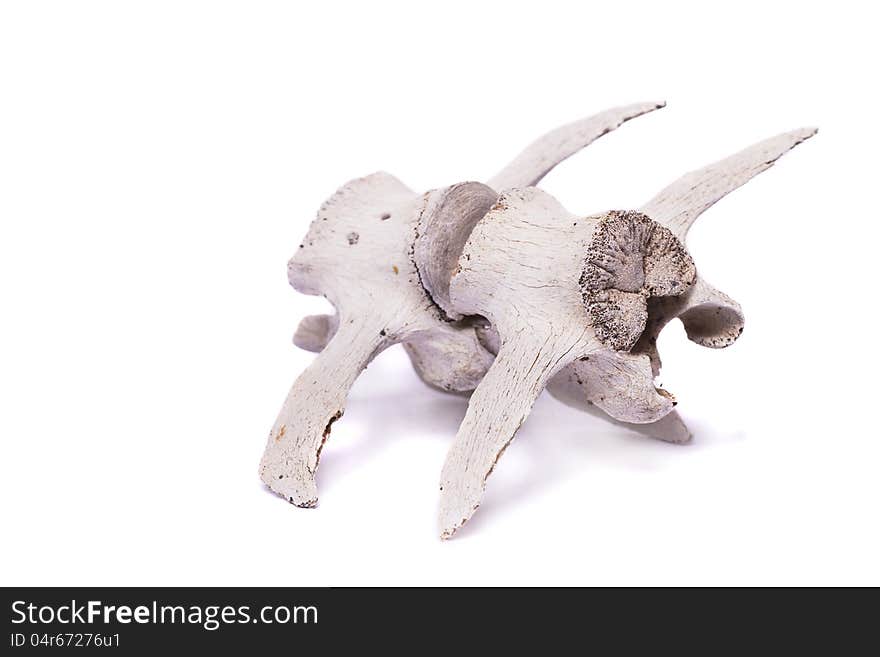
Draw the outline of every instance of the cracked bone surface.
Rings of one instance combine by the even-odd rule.
[[[479,505],[487,478],[549,380],[570,363],[598,359],[610,364],[626,361],[628,350],[646,326],[648,299],[685,293],[697,277],[695,268],[683,245],[670,231],[637,211],[617,211],[586,217],[572,215],[550,195],[535,188],[506,191],[492,209],[474,228],[459,260],[459,269],[450,282],[450,299],[461,314],[486,316],[500,337],[496,359],[470,399],[468,409],[442,470],[440,519],[442,536],[448,538],[469,519]]]
[[[545,384],[559,400],[592,411],[591,403],[600,406],[613,420],[643,433],[672,442],[686,442],[691,436],[664,390],[654,390],[652,362],[659,368],[655,336],[670,319],[680,316],[691,339],[705,346],[724,347],[741,333],[742,315],[738,305],[691,272],[678,248],[666,249],[666,266],[649,272],[647,256],[642,272],[635,265],[632,245],[620,237],[634,237],[643,252],[656,254],[656,245],[680,245],[693,221],[712,204],[770,166],[786,152],[817,132],[810,127],[772,137],[721,161],[680,178],[641,208],[668,228],[660,240],[646,239],[645,221],[630,222],[625,230],[615,229],[609,218],[648,217],[641,213],[609,213],[595,235],[608,234],[602,241],[592,240],[587,250],[587,263],[579,280],[590,321],[594,323],[593,335],[578,334],[569,314],[577,307],[572,297],[561,315],[554,311],[571,285],[571,272],[554,277],[541,268],[558,272],[558,264],[540,261],[535,251],[554,222],[548,217],[557,217],[559,231],[566,232],[588,220],[576,220],[547,195],[535,190],[510,192],[496,208],[498,216],[488,215],[476,228],[459,263],[463,272],[452,280],[453,304],[463,312],[486,314],[493,326],[479,331],[482,344],[500,356],[474,394],[441,476],[441,536],[448,538],[467,521],[479,505],[486,480]],[[567,236],[565,246],[542,245],[545,250],[565,255],[573,272],[577,267],[569,247],[584,248],[584,243]],[[526,303],[510,298],[519,284],[524,299],[546,293],[545,301]],[[632,291],[641,284],[642,290],[656,293],[646,304]],[[643,353],[627,353],[614,350],[634,347]],[[613,349],[595,350],[598,341]],[[485,288],[478,282],[482,275],[487,281]],[[504,300],[510,302],[505,317]]]
[[[321,352],[295,381],[271,430],[259,468],[262,481],[272,490],[297,506],[312,507],[318,502],[315,475],[322,449],[333,423],[342,416],[348,391],[362,370],[380,352],[395,342],[403,342],[420,376],[433,386],[452,391],[472,391],[490,366],[493,356],[480,345],[473,320],[451,321],[444,310],[444,270],[433,265],[454,262],[471,226],[498,196],[491,188],[479,183],[466,183],[420,195],[389,174],[377,173],[345,184],[323,205],[288,267],[289,281],[300,292],[324,296],[336,307],[337,315],[307,317],[294,335],[295,344]],[[492,180],[534,184],[557,163],[628,120],[663,106],[659,103],[645,103],[610,110],[559,129],[536,141]],[[428,264],[418,270],[414,261],[417,237],[422,240],[420,251]]]

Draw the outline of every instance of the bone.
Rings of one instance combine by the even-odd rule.
[[[638,355],[617,352],[611,360],[599,354],[577,360],[550,379],[547,388],[553,396],[571,407],[588,412],[613,424],[665,442],[682,443],[690,440],[691,434],[681,419],[664,421],[664,416],[671,414],[676,403],[672,394],[654,386],[650,358],[643,354]],[[478,338],[486,350],[493,354],[498,352],[500,339],[493,327],[487,322],[477,328]]]
[[[654,386],[650,358],[644,354],[630,354],[617,352],[612,359],[603,358],[601,354],[577,360],[550,379],[547,388],[553,396],[569,406],[589,413],[612,424],[661,441],[676,443],[688,442],[693,436],[673,409],[676,403],[672,394]],[[477,327],[477,334],[481,344],[490,353],[497,354],[500,342],[499,334],[486,322]],[[676,417],[665,420],[666,414]]]
[[[579,223],[558,205],[536,191],[509,192],[486,218],[476,226],[459,263],[463,274],[476,260],[478,275],[454,276],[451,287],[453,306],[463,313],[486,315],[498,334],[498,358],[505,356],[498,374],[494,364],[474,394],[441,476],[440,528],[442,538],[450,538],[478,508],[488,477],[544,386],[568,403],[590,410],[595,404],[616,421],[646,435],[677,443],[689,442],[691,434],[672,405],[670,394],[653,387],[653,379],[661,364],[656,347],[657,335],[672,318],[681,318],[690,339],[704,346],[718,348],[730,345],[742,333],[743,319],[739,305],[699,277],[682,244],[692,223],[715,202],[771,166],[783,154],[815,133],[810,127],[773,137],[719,162],[688,174],[669,186],[637,212],[611,212],[595,228],[588,247],[569,233]],[[577,251],[586,248],[586,263],[580,279],[584,303],[590,317],[580,324],[592,328],[593,343],[572,342],[576,325],[558,315],[561,298],[544,304],[524,304],[517,296],[528,298],[536,289],[550,295],[570,286],[556,266],[579,270],[569,250],[541,239],[542,230],[555,223],[560,239]],[[540,245],[545,252],[562,256],[553,262],[541,261],[539,253],[518,247]],[[501,324],[505,306],[515,320],[512,327]],[[518,237],[505,238],[499,227]],[[541,275],[530,277],[531,268],[537,268]],[[505,348],[512,334],[515,346]],[[553,328],[537,325],[551,321]],[[508,200],[516,193],[517,204]],[[596,341],[607,349],[597,350]]]
[[[584,300],[600,340],[614,351],[629,351],[645,329],[648,313],[648,298],[679,296],[695,282],[696,271],[692,260],[681,244],[668,229],[662,228],[645,215],[635,212],[612,211],[598,227],[587,251],[587,261],[580,280]]]
[[[548,386],[550,393],[570,405],[585,410],[642,434],[669,442],[682,442],[690,439],[691,434],[679,417],[676,422],[662,420],[672,409],[672,394],[653,387],[643,363],[649,359],[653,376],[660,374],[661,360],[655,345],[660,332],[672,319],[681,318],[689,338],[698,344],[712,348],[723,348],[733,343],[743,331],[744,319],[740,305],[698,275],[695,285],[682,296],[649,299],[646,327],[635,347],[629,367],[616,361],[613,369],[608,370],[608,363],[599,359],[575,362],[551,380]],[[679,178],[642,207],[642,211],[683,238],[694,221],[713,204],[771,166],[786,152],[815,134],[815,128],[805,128],[778,135],[760,142],[736,154]],[[429,343],[422,341],[417,348],[408,349],[418,372],[425,382],[439,389],[466,392],[479,381],[479,372],[490,357],[480,349],[473,352],[476,364],[470,377],[450,375],[441,361],[444,351],[431,348]],[[492,326],[485,325],[477,330],[480,343],[493,356],[498,350],[498,337]],[[624,386],[615,378],[620,373],[630,373]],[[461,387],[450,390],[449,379],[461,383]],[[306,331],[305,325],[316,320],[306,318],[298,334]],[[419,349],[426,349],[426,356],[418,361]],[[320,324],[330,327],[333,322],[328,318]],[[446,264],[442,270],[451,272],[455,268]],[[456,369],[466,370],[458,359]]]
[[[464,183],[418,195],[388,173],[379,173],[349,182],[323,205],[289,266],[289,280],[296,289],[307,294],[323,295],[336,307],[337,315],[316,315],[305,318],[294,335],[294,344],[320,354],[294,383],[270,433],[260,466],[260,477],[269,488],[300,508],[317,506],[316,473],[322,449],[334,421],[343,415],[347,394],[359,374],[376,355],[393,343],[403,342],[420,377],[431,386],[451,392],[472,391],[488,370],[493,358],[479,343],[473,318],[452,322],[443,307],[455,312],[446,300],[450,262],[455,262],[470,228],[497,198],[497,192],[479,183]],[[663,106],[654,102],[610,110],[584,122],[568,139],[562,151],[552,139],[544,163],[567,157],[576,142],[583,147],[628,119]],[[528,162],[514,162],[508,169],[512,177],[523,171]],[[421,270],[414,264],[421,255]],[[535,155],[534,145],[527,151]]]
[[[403,344],[419,377],[429,386],[448,393],[464,393],[474,390],[491,365],[494,355],[486,351],[480,343],[472,320],[467,320],[460,323],[441,325],[437,330],[427,333],[414,335]]]
[[[662,330],[673,320],[677,318],[682,321],[688,338],[701,346],[718,349],[728,347],[739,338],[744,328],[744,317],[740,304],[715,288],[698,276],[696,283],[684,296],[673,298],[652,300],[649,307],[649,315],[646,328],[633,350],[636,353],[646,355],[650,360],[654,376],[659,374],[662,364],[657,347],[657,341]]]
[[[293,340],[294,345],[304,350],[317,353],[323,350],[337,330],[338,318],[335,314],[321,314],[304,317],[294,333]]]
[[[676,403],[672,394],[653,384],[654,375],[649,357],[643,354],[618,353],[609,358],[607,354],[597,354],[579,361],[566,368],[552,380],[548,388],[555,397],[568,399],[571,406],[587,408],[596,406],[613,419],[623,423],[640,425],[657,421],[673,410]]]
[[[317,498],[314,477],[323,444],[329,435],[331,424],[342,415],[348,391],[364,367],[386,347],[416,332],[427,334],[437,329],[445,334],[443,320],[418,283],[418,276],[409,254],[422,198],[389,174],[379,173],[347,183],[322,206],[303,243],[288,265],[289,282],[297,289],[308,294],[324,294],[338,310],[338,328],[326,347],[292,386],[268,439],[260,467],[260,477],[269,488],[299,507],[315,507]],[[308,326],[319,330],[324,323],[312,319]],[[316,335],[315,331],[302,330],[299,337]],[[305,341],[314,347],[320,342],[311,338]]]
[[[629,422],[617,420],[598,405],[583,399],[590,394],[593,388],[582,388],[586,381],[568,386],[561,386],[553,391],[553,396],[563,403],[577,410],[585,412],[614,425],[650,438],[675,444],[685,444],[691,441],[692,434],[676,409],[671,409],[664,413],[659,419],[644,423]],[[550,385],[573,371],[570,366],[551,379]],[[675,402],[670,397],[667,401],[673,406]]]
[[[464,317],[453,308],[449,298],[449,282],[458,265],[458,260],[464,245],[476,223],[487,213],[498,198],[498,193],[487,185],[475,182],[467,182],[428,192],[426,205],[418,223],[418,235],[415,241],[413,255],[423,287],[448,318],[457,320]]]
[[[817,128],[807,127],[777,135],[757,143],[731,156],[683,176],[665,188],[639,209],[659,223],[669,228],[679,239],[684,240],[690,228],[698,217],[716,202],[772,166],[782,155],[816,134]]]
[[[375,355],[387,345],[381,333],[385,324],[378,318],[355,318],[344,322],[326,347],[297,379],[286,399],[270,435],[260,469],[261,478],[272,490],[297,506],[307,508],[317,505],[317,494],[314,477],[323,444],[329,435],[332,424],[342,416],[348,391],[360,373]]]
[[[619,127],[626,121],[665,106],[665,101],[655,103],[640,103],[619,108],[565,125],[541,137],[528,147],[489,181],[489,186],[495,190],[502,191],[507,189],[534,186],[557,165],[583,148],[599,137]]]
[[[599,359],[611,363],[624,360],[618,350],[628,348],[645,325],[648,298],[686,292],[696,276],[692,261],[679,241],[666,229],[639,213],[614,211],[589,217],[575,217],[548,194],[535,188],[507,191],[473,230],[459,260],[459,269],[450,282],[450,300],[460,314],[486,316],[499,335],[498,356],[470,399],[467,411],[441,474],[440,536],[450,538],[472,515],[480,503],[488,477],[550,378],[578,359]]]
[[[656,222],[667,227],[683,242],[695,220],[716,202],[774,164],[784,154],[816,133],[815,128],[803,128],[778,135],[762,141],[722,160],[682,176],[639,209]],[[633,356],[648,357],[653,375],[658,376],[662,364],[656,345],[659,334],[670,321],[677,318],[683,322],[688,338],[702,346],[721,349],[732,344],[743,332],[744,318],[741,306],[727,295],[716,289],[698,274],[695,284],[682,295],[649,300],[646,327],[633,349]],[[630,405],[627,400],[629,393],[620,393],[624,388],[591,384],[598,378],[590,363],[576,362],[549,383],[548,390],[555,396],[574,406],[589,409],[590,403],[598,406],[616,420],[628,424],[633,430],[671,442],[679,442],[682,434],[691,435],[690,430],[679,431],[675,423],[660,420],[669,407],[661,403],[654,404],[656,428],[646,425],[652,416],[644,406]]]
[[[422,284],[448,319],[461,319],[462,315],[452,308],[448,298],[448,282],[457,266],[461,249],[475,224],[497,199],[499,192],[509,187],[523,187],[535,185],[558,164],[629,120],[665,107],[665,102],[643,102],[611,109],[553,130],[532,143],[491,180],[489,186],[476,182],[466,182],[430,191],[419,221],[413,253]],[[471,392],[479,381],[468,374],[471,367],[464,367],[464,371],[449,372],[444,362],[447,354],[424,340],[404,344],[417,373],[428,386],[453,392]],[[294,337],[294,343],[309,351],[319,351],[321,328],[325,331],[325,344],[335,328],[331,316],[311,316],[304,318]],[[475,363],[485,362],[487,355],[480,348],[471,354]],[[463,382],[461,387],[449,388],[449,382]],[[462,364],[461,359],[454,359],[453,363]]]
[[[310,294],[324,294],[337,309],[337,314],[307,317],[293,339],[300,347],[323,352],[294,385],[270,435],[260,472],[268,486],[298,506],[309,507],[317,503],[314,474],[332,423],[342,416],[347,391],[361,371],[376,354],[394,342],[403,342],[420,376],[430,385],[451,392],[470,391],[490,368],[490,383],[492,355],[480,337],[489,330],[477,311],[467,309],[443,280],[457,271],[451,264],[495,191],[478,183],[464,183],[419,196],[388,174],[375,174],[346,185],[322,207],[289,271],[293,287]],[[567,366],[577,369],[597,368],[589,378],[600,383],[588,387],[567,375],[569,397],[589,410],[626,416],[612,419],[649,436],[682,443],[691,437],[676,411],[670,411],[671,395],[655,387],[643,361],[646,355],[657,371],[656,335],[673,315],[681,317],[690,338],[709,347],[726,346],[740,333],[743,318],[736,304],[700,279],[689,289],[692,264],[683,249],[644,213],[629,211],[592,218],[613,237],[600,240],[601,230],[596,230],[589,247],[605,246],[590,255],[579,282],[584,307],[593,323],[579,334],[571,326],[536,332],[510,346],[500,338],[497,347],[502,368],[530,349],[528,340],[544,335],[533,362],[536,367],[510,376],[516,382],[498,414],[479,414],[464,421],[476,427],[471,436],[487,433],[486,444],[466,439],[455,442],[448,465],[458,451],[477,465],[466,478],[444,477],[443,501],[458,500],[457,504],[441,503],[445,537],[451,536],[478,506],[486,478],[542,388]],[[706,169],[705,181],[694,171],[679,188],[671,186],[643,208],[662,217],[682,238],[698,215],[719,198],[770,166],[777,156],[814,132],[807,129],[773,139]],[[342,235],[349,248],[361,243],[360,227],[377,234],[356,259],[372,261],[374,266],[338,267]],[[673,244],[666,257],[639,271],[632,253],[663,251],[666,244]],[[633,244],[622,250],[611,249],[626,234],[612,231],[614,220],[623,220]],[[403,264],[391,264],[392,273],[406,283],[387,285],[388,270],[375,263],[389,256]],[[529,157],[509,168],[528,180]],[[380,230],[369,227],[376,218],[394,228]],[[729,182],[718,169],[725,161],[731,170]],[[674,203],[675,194],[688,195],[688,202]],[[606,387],[618,389],[617,397],[603,394]],[[335,371],[337,379],[330,385],[324,377]],[[588,354],[574,361],[568,356],[583,351]],[[302,250],[317,246],[316,252],[305,257]],[[617,349],[628,349],[638,339],[631,355]],[[562,359],[555,352],[568,345]]]
[[[550,327],[549,326],[521,326],[528,334],[503,345],[491,368],[470,398],[468,411],[446,460],[441,478],[440,524],[442,538],[449,538],[469,519],[479,506],[487,477],[527,416],[547,381],[558,369],[561,353],[587,353],[594,347],[589,335],[583,326]]]
[[[663,190],[640,208],[655,221],[666,226],[683,241],[697,218],[723,197],[740,187],[757,175],[771,168],[778,159],[799,144],[816,134],[817,128],[801,128],[766,139],[722,160],[684,175]],[[728,347],[738,339],[744,328],[744,316],[740,304],[714,287],[702,277],[698,277],[697,283],[688,293],[678,298],[658,300],[653,303],[647,327],[634,351],[649,354],[655,374],[659,373],[662,364],[656,348],[657,338],[664,327],[676,317],[682,321],[688,338],[701,346],[718,349]]]

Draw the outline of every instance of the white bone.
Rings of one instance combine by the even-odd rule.
[[[816,133],[817,128],[802,128],[766,139],[720,161],[686,174],[665,188],[639,209],[659,223],[668,227],[683,242],[694,221],[716,202],[774,164],[781,156]]]
[[[815,128],[805,128],[778,135],[762,141],[720,161],[689,173],[669,185],[641,208],[652,219],[666,226],[683,241],[695,220],[717,201],[769,168],[784,154],[816,133]],[[656,344],[660,332],[672,319],[679,318],[683,323],[689,338],[700,345],[713,348],[723,348],[733,343],[742,332],[744,323],[742,309],[737,302],[713,287],[698,275],[695,285],[682,295],[652,299],[649,303],[647,325],[633,351],[634,356],[646,356],[650,359],[653,375],[659,374],[661,363]],[[552,394],[576,406],[579,397],[586,403],[596,404],[614,418],[625,423],[652,422],[644,407],[628,404],[629,393],[626,388],[605,387],[597,389],[590,381],[597,377],[589,371],[589,365],[579,362],[573,364],[550,382],[548,388]],[[643,425],[642,432],[672,442],[680,442],[681,432],[671,422],[664,422],[653,428]],[[656,420],[663,417],[664,404],[658,399]]]
[[[429,192],[425,208],[419,220],[417,237],[415,241],[413,255],[422,284],[431,297],[450,319],[460,320],[463,316],[454,309],[449,299],[449,283],[458,265],[458,260],[466,241],[475,225],[490,209],[498,199],[498,192],[479,182],[465,182]]]
[[[492,209],[474,228],[459,260],[459,269],[450,282],[450,300],[460,314],[486,316],[499,335],[498,356],[470,399],[467,412],[442,470],[440,515],[441,535],[448,539],[478,508],[488,476],[550,378],[569,364],[583,358],[597,358],[611,363],[629,357],[616,355],[620,349],[629,349],[645,325],[647,300],[654,295],[680,294],[692,284],[697,272],[680,242],[666,229],[639,214],[614,212],[590,217],[574,217],[549,195],[534,188],[506,191]]]
[[[549,382],[548,389],[553,395],[571,405],[597,414],[640,433],[671,442],[682,442],[692,436],[681,420],[662,420],[673,406],[672,395],[660,389],[655,389],[648,378],[639,379],[635,372],[640,368],[644,373],[644,358],[650,358],[653,375],[659,374],[661,363],[656,348],[657,337],[668,322],[677,317],[682,320],[689,338],[701,345],[716,348],[728,346],[741,334],[744,320],[740,305],[698,276],[696,284],[682,296],[652,299],[649,303],[647,325],[631,357],[634,361],[629,368],[618,362],[611,372],[600,359],[573,363]],[[783,154],[815,133],[815,129],[805,128],[772,137],[720,161],[685,175],[667,187],[641,208],[647,214],[683,237],[696,218],[721,198],[771,166]],[[489,357],[480,350],[474,351],[475,364],[469,377],[456,376],[443,366],[444,352],[423,341],[416,347],[408,350],[420,375],[430,385],[446,390],[469,391],[468,383],[476,384]],[[492,355],[498,351],[497,333],[490,327],[485,327],[477,333],[481,343]],[[627,385],[616,385],[614,375],[620,369],[631,374]],[[298,343],[307,341],[308,324],[319,320],[306,317],[297,335],[304,334]],[[331,319],[323,319],[321,326],[332,326]],[[464,384],[450,389],[449,380]],[[456,370],[465,370],[460,361],[456,361]],[[579,124],[595,123],[595,119],[586,119]],[[549,136],[535,143],[549,142]],[[321,338],[314,338],[316,345],[321,345]],[[420,349],[425,349],[424,357],[417,354]],[[518,160],[528,160],[522,154]]]
[[[581,406],[595,405],[610,417],[621,422],[640,425],[656,421],[671,412],[676,403],[672,394],[653,384],[654,375],[649,357],[643,354],[615,353],[612,359],[604,353],[600,353],[571,364],[550,381],[547,389],[555,396],[581,400]]]
[[[302,319],[295,332],[293,338],[294,345],[304,350],[317,353],[324,349],[338,327],[338,316],[334,314],[309,315]]]
[[[290,282],[296,289],[309,294],[324,294],[338,310],[338,329],[320,354],[294,383],[271,432],[260,466],[261,479],[273,490],[298,506],[309,507],[318,503],[314,477],[322,447],[332,423],[342,415],[348,391],[361,371],[377,353],[405,336],[444,328],[443,320],[418,283],[418,276],[409,254],[422,198],[389,174],[379,173],[349,182],[324,204],[288,268]]]
[[[493,366],[472,397],[467,414],[441,474],[440,534],[448,539],[478,508],[487,478],[544,385],[552,381],[551,392],[568,402],[588,408],[599,397],[606,405],[603,410],[629,423],[644,422],[642,432],[675,442],[686,442],[691,436],[678,414],[658,403],[653,417],[649,405],[629,403],[633,400],[653,400],[648,386],[659,368],[655,337],[673,316],[683,319],[689,338],[705,346],[722,347],[732,343],[743,329],[740,306],[694,275],[690,282],[683,267],[672,267],[679,275],[669,276],[669,267],[682,254],[673,247],[659,282],[646,274],[640,279],[626,244],[602,259],[571,234],[571,216],[540,192],[516,192],[519,202],[512,212],[507,207],[489,215],[476,226],[459,263],[465,270],[472,259],[481,264],[476,275],[454,277],[451,286],[453,305],[462,312],[486,314],[499,334],[498,353],[507,355],[498,374]],[[694,220],[715,202],[773,164],[783,154],[815,133],[814,129],[802,129],[768,139],[722,161],[689,174],[673,183],[642,208],[683,240]],[[629,349],[641,334],[632,357],[649,356],[655,369],[649,372],[642,357],[639,370],[633,361],[575,344],[559,336],[575,331],[566,312],[561,315],[558,310],[572,299],[563,299],[559,291],[570,288],[570,275],[555,269],[556,265],[577,270],[570,248],[587,250],[587,267],[580,282],[601,280],[606,273],[616,288],[605,300],[583,293],[596,338],[616,349]],[[540,245],[548,217],[555,217],[556,228],[565,244],[545,243],[539,248],[559,257],[559,261],[541,261],[534,247]],[[628,282],[634,280],[673,294],[660,295],[643,307]],[[544,304],[522,303],[511,290],[530,300],[534,289],[559,297]],[[531,365],[524,376],[522,371],[534,354],[534,364],[545,365],[536,375]],[[517,349],[505,353],[508,334],[516,336]],[[675,281],[692,283],[689,289],[675,289]],[[544,280],[533,284],[533,267]],[[536,328],[535,322],[556,328]],[[590,263],[599,266],[591,274]],[[610,242],[619,243],[619,234]]]
[[[299,250],[289,263],[289,280],[296,289],[307,294],[323,294],[336,307],[337,315],[310,316],[303,321],[293,339],[298,346],[321,353],[293,385],[271,430],[260,466],[260,477],[268,487],[297,506],[310,507],[317,505],[315,475],[321,451],[332,424],[343,414],[347,393],[361,371],[380,351],[397,342],[403,342],[419,375],[430,385],[449,391],[473,391],[493,360],[477,340],[473,319],[452,323],[424,287],[415,264],[416,250],[425,258],[422,272],[442,302],[449,263],[455,262],[470,229],[498,195],[481,183],[465,183],[419,195],[388,174],[379,173],[349,182],[323,205]],[[581,148],[626,120],[662,106],[654,103],[610,110],[569,129],[571,133],[562,151],[552,139],[544,161],[568,157],[579,142]],[[532,145],[529,157],[508,166],[509,175],[533,175],[530,168],[536,149]]]
[[[474,225],[497,199],[498,193],[510,187],[524,187],[536,185],[551,169],[575,153],[628,121],[665,106],[665,102],[643,102],[611,109],[553,130],[532,143],[491,180],[489,187],[476,182],[466,182],[430,191],[419,223],[413,256],[420,274],[421,282],[432,298],[450,319],[461,319],[448,302],[448,282],[457,264],[461,250]],[[443,352],[422,342],[407,345],[407,350],[420,377],[431,386],[444,389],[449,380],[467,381],[467,377],[444,371],[443,362],[434,362],[434,355],[444,358]],[[325,334],[325,344],[336,324],[326,316],[310,316],[304,318],[294,337],[294,344],[310,351],[319,351],[321,347],[320,330],[326,325],[329,329]],[[483,361],[487,355],[478,351],[473,354],[476,361]],[[456,392],[470,392],[476,385],[478,378],[471,387],[456,388]]]
[[[618,420],[611,416],[597,405],[584,401],[586,393],[579,385],[552,387],[556,381],[560,379],[571,371],[570,366],[552,379],[548,388],[558,400],[573,408],[583,411],[612,424],[638,433],[648,437],[670,443],[683,444],[690,442],[692,435],[676,410],[672,410],[659,419],[646,423],[632,423]]]
[[[551,170],[560,163],[586,146],[597,138],[615,129],[628,120],[665,106],[665,101],[656,103],[643,103],[622,107],[565,125],[541,137],[519,154],[516,158],[489,181],[489,187],[502,192],[507,189],[534,186]]]

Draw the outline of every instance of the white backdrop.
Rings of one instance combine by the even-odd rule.
[[[6,585],[632,584],[880,584],[876,410],[877,152],[876,19],[864,3],[618,3],[479,3],[7,2],[0,5],[0,411],[1,583]],[[286,264],[320,204],[343,182],[382,168],[418,190],[490,176],[533,138],[560,124],[622,103],[666,99],[667,108],[627,124],[559,167],[542,185],[574,212],[635,207],[677,176],[781,131],[818,124],[821,133],[706,213],[691,234],[689,248],[706,277],[743,304],[746,332],[729,350],[705,350],[688,341],[678,322],[662,335],[663,382],[697,435],[686,448],[653,442],[578,413],[544,394],[491,478],[483,507],[454,541],[440,542],[436,525],[439,471],[467,402],[429,390],[416,378],[400,346],[383,353],[362,376],[321,457],[319,509],[297,510],[265,490],[256,474],[265,439],[290,383],[312,357],[289,341],[300,317],[329,308],[323,300],[296,294],[286,283]]]

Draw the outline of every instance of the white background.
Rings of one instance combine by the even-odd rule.
[[[0,7],[0,506],[0,583],[7,585],[678,584],[879,584],[877,385],[878,149],[877,20],[864,3],[699,3],[475,2],[460,3],[5,2]],[[382,168],[419,191],[468,179],[485,180],[536,136],[560,124],[619,104],[666,99],[668,108],[628,123],[559,167],[542,184],[571,210],[582,214],[636,206],[678,176],[786,129],[818,124],[821,133],[705,214],[688,243],[703,275],[744,305],[746,333],[728,350],[711,351],[688,342],[678,322],[662,334],[663,382],[697,435],[687,448],[653,442],[583,415],[544,394],[492,477],[480,512],[452,542],[438,540],[436,520],[439,470],[467,403],[421,385],[399,346],[381,355],[360,378],[320,460],[318,510],[298,510],[265,491],[256,474],[263,444],[288,387],[313,356],[292,347],[290,337],[301,316],[327,309],[324,300],[298,295],[286,283],[286,263],[322,201],[347,180]]]

